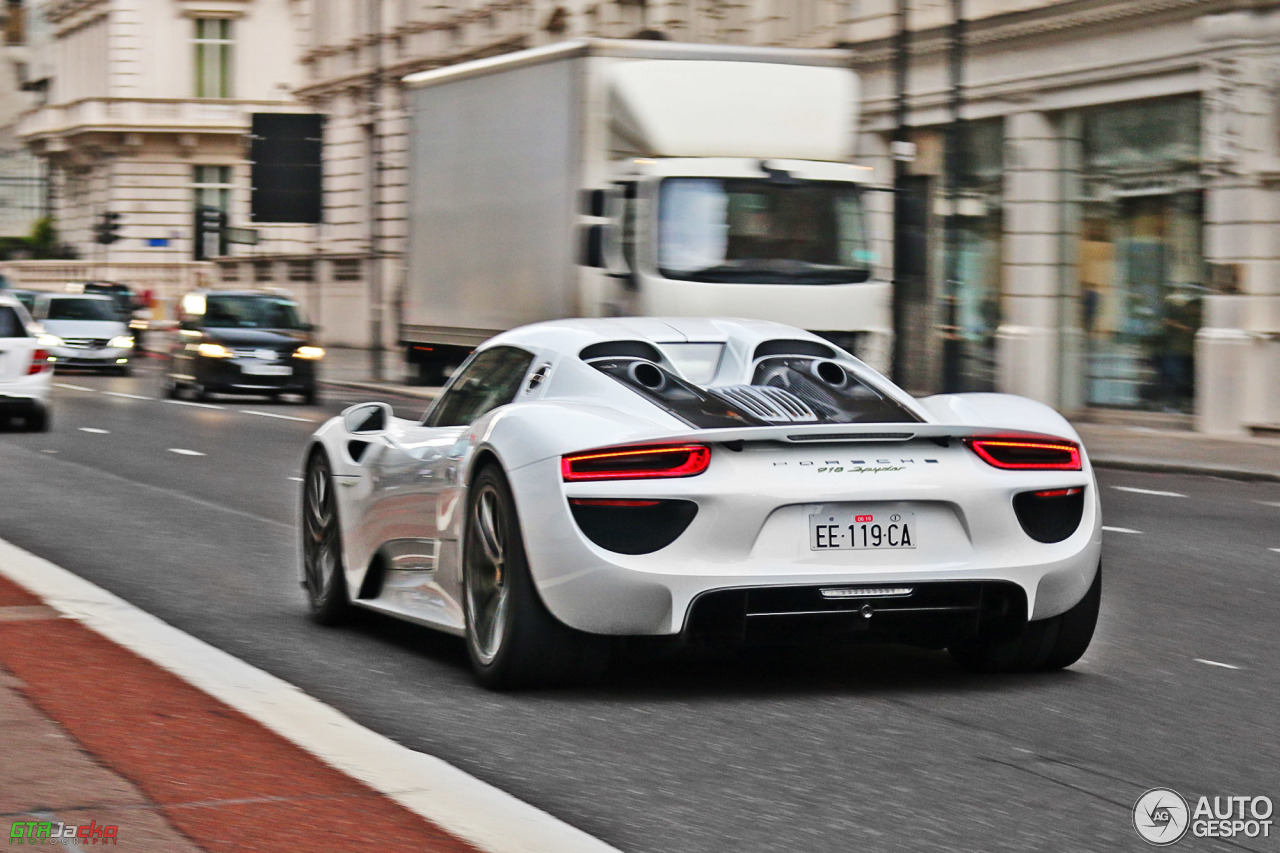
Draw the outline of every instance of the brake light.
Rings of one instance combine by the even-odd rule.
[[[27,374],[32,375],[37,374],[52,369],[52,365],[48,361],[50,353],[45,349],[35,349],[32,354],[31,362],[28,369]]]
[[[702,445],[664,445],[589,452],[563,456],[561,462],[562,477],[566,481],[637,479],[688,477],[700,474],[707,469],[710,459],[710,449]]]
[[[997,468],[1008,470],[1081,470],[1082,464],[1079,446],[1073,442],[1059,439],[1011,438],[970,438],[965,441],[975,453],[987,463]]]

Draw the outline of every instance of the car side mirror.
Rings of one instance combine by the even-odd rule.
[[[379,402],[371,402],[356,405],[343,412],[344,424],[348,432],[354,435],[376,435],[385,432],[394,416],[394,412],[388,404]]]

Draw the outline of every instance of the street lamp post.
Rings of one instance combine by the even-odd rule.
[[[946,183],[944,316],[943,335],[943,391],[952,393],[964,390],[964,344],[959,323],[961,233],[958,209],[964,184],[963,173],[967,167],[965,147],[966,135],[961,113],[963,102],[963,74],[966,28],[964,0],[951,0],[952,19],[949,42],[949,121],[945,135],[945,179]]]
[[[895,87],[894,129],[891,150],[894,174],[893,211],[894,254],[892,308],[893,337],[891,375],[895,383],[906,386],[909,374],[907,363],[910,350],[908,345],[909,311],[909,292],[914,284],[912,271],[918,266],[918,260],[908,257],[912,241],[908,233],[912,226],[907,195],[912,146],[908,124],[907,89],[910,47],[910,32],[908,28],[908,0],[896,0],[896,29],[893,64]]]
[[[382,92],[384,75],[382,45],[382,0],[373,0],[370,4],[372,37],[373,69],[371,73],[368,91],[369,129],[369,244],[370,248],[369,277],[371,356],[371,377],[376,381],[382,381],[384,354],[383,335],[384,311],[380,216],[381,198],[380,188],[383,168],[381,137]]]

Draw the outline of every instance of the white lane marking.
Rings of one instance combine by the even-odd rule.
[[[95,392],[96,389],[88,387],[75,385],[66,383],[53,383],[55,387],[71,390],[91,392]]]
[[[221,410],[225,407],[212,404],[189,401],[166,399],[165,402],[174,404],[218,410]]]
[[[1101,529],[1104,531],[1110,532],[1130,534],[1141,534],[1141,531],[1120,527],[1107,526],[1103,525]]]
[[[121,392],[108,391],[103,393],[108,396],[140,400],[153,400],[157,398],[141,395],[132,394]]]
[[[191,636],[56,565],[0,539],[0,573],[44,599],[46,604],[158,665],[279,734],[296,745],[430,821],[490,853],[620,853],[615,848],[433,756],[413,751],[360,725],[333,708],[302,692],[299,688]]]
[[[252,410],[238,410],[242,413],[246,414],[286,420],[311,423],[316,421],[315,419],[285,415],[277,413]]]
[[[1187,495],[1180,493],[1168,491],[1152,490],[1133,487],[1117,486],[1112,486],[1113,489],[1126,492],[1140,494],[1182,498],[1186,498]]]
[[[86,427],[79,428],[80,431],[92,434],[108,434],[111,432],[105,429]]]
[[[179,455],[192,456],[206,456],[207,454],[194,450],[179,448],[169,448],[169,452],[171,452]]]
[[[56,454],[59,452],[54,449],[41,449],[40,452],[46,454]]]
[[[1257,501],[1257,503],[1267,506],[1276,507],[1280,507],[1280,501]]]
[[[1269,550],[1278,553],[1280,553],[1280,548],[1269,548]]]
[[[1234,670],[1240,670],[1241,667],[1225,663],[1204,659],[1196,658],[1195,662],[1201,663],[1207,665]]]
[[[298,482],[303,482],[303,478],[299,477],[289,476],[291,477],[286,478],[291,481]],[[1275,550],[1280,550],[1280,549],[1272,549]]]

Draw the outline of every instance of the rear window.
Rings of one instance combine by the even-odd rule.
[[[27,337],[27,332],[17,312],[10,306],[0,305],[0,338],[6,338]]]

